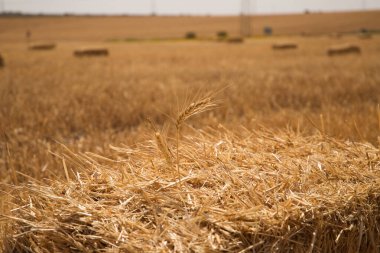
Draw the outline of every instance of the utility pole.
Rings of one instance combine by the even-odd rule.
[[[156,15],[156,1],[155,0],[151,0],[151,15],[154,16]]]
[[[241,36],[244,37],[248,37],[252,35],[251,23],[250,0],[241,0],[241,19],[240,23]]]

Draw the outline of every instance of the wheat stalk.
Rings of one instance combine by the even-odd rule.
[[[158,148],[161,152],[165,158],[166,161],[170,168],[171,166],[172,168],[172,160],[170,151],[166,142],[163,138],[161,134],[158,132],[156,132],[155,135],[157,146]]]
[[[146,118],[146,120],[154,131],[155,133],[155,138],[157,146],[159,150],[163,155],[169,167],[172,167],[173,162],[172,161],[172,154],[168,146],[166,141],[154,123],[150,118]]]
[[[377,111],[378,121],[378,125],[380,131],[380,104],[378,104],[377,107]]]

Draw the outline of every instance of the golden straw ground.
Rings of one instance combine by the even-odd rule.
[[[167,168],[167,161],[152,141],[144,142],[131,149],[115,149],[118,154],[113,161],[91,154],[66,154],[66,163],[70,171],[70,181],[55,180],[44,183],[34,181],[13,189],[12,210],[1,217],[9,224],[4,242],[4,252],[26,252],[28,248],[34,252],[57,252],[65,250],[85,252],[119,250],[123,252],[242,252],[253,250],[260,252],[377,252],[379,248],[379,227],[380,167],[379,150],[370,144],[346,142],[320,136],[302,137],[292,132],[274,133],[266,130],[252,131],[240,129],[236,135],[220,126],[218,130],[197,131],[183,138],[180,151],[182,175],[180,184],[175,176]]]

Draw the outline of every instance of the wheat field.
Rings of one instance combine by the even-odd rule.
[[[314,14],[314,21],[292,29],[307,15],[262,17],[260,25],[271,23],[279,35],[270,37],[258,36],[246,39],[244,43],[232,44],[214,39],[216,31],[227,30],[232,37],[238,34],[237,18],[180,17],[184,25],[181,30],[175,17],[60,17],[0,18],[0,49],[6,65],[0,69],[0,235],[3,239],[0,247],[5,252],[118,252],[373,252],[379,251],[380,129],[380,36],[374,32],[370,39],[362,39],[354,32],[364,27],[373,30],[378,29],[379,12],[344,14]],[[359,45],[362,53],[332,57],[326,56],[329,46],[347,44]],[[75,57],[72,52],[83,47],[108,48],[109,55],[105,57]],[[52,50],[38,51],[28,50],[29,43],[24,38],[26,29],[32,30],[32,42],[54,42],[57,46]],[[290,40],[298,45],[296,50],[273,51],[272,44]],[[323,30],[327,23],[340,15],[348,15],[336,26]],[[202,38],[193,40],[179,39],[188,31],[196,31]],[[160,29],[144,30],[152,19],[159,19]],[[88,29],[83,33],[78,27],[80,19]],[[121,20],[131,29],[124,34]]]

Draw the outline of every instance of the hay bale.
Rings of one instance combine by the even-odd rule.
[[[84,48],[76,50],[75,50],[73,54],[77,57],[91,57],[104,56],[108,56],[109,54],[109,52],[107,48]]]
[[[235,134],[221,128],[184,137],[181,143],[179,171],[180,181],[174,167],[167,161],[153,141],[145,142],[128,149],[128,159],[123,160],[126,148],[115,148],[114,159],[106,159],[94,154],[65,154],[66,162],[62,169],[67,172],[66,179],[54,179],[42,182],[34,180],[23,186],[9,186],[12,193],[8,212],[1,217],[6,223],[5,252],[62,252],[68,249],[73,252],[243,252],[253,251],[258,252],[378,252],[380,233],[380,164],[379,149],[368,143],[353,143],[318,135],[303,137],[293,132],[275,133],[265,130],[242,130]]]
[[[5,65],[4,59],[2,55],[0,53],[0,68],[3,68]]]
[[[272,45],[272,47],[273,50],[289,50],[296,49],[298,48],[298,44],[294,42],[279,42]]]
[[[359,46],[351,44],[342,44],[344,45],[339,45],[331,46],[327,51],[327,55],[330,56],[344,55],[353,54],[359,54],[361,53],[361,49]]]
[[[218,31],[216,35],[217,35],[218,40],[224,40],[228,38],[228,32],[223,30],[222,31]]]
[[[45,43],[43,44],[34,44],[30,46],[29,47],[30,50],[52,50],[56,48],[56,44],[52,43]]]
[[[191,32],[187,32],[185,35],[185,39],[196,39],[197,38],[197,34],[195,32],[189,31]]]
[[[228,39],[227,42],[233,44],[239,44],[244,42],[244,38],[242,37],[232,37]]]

